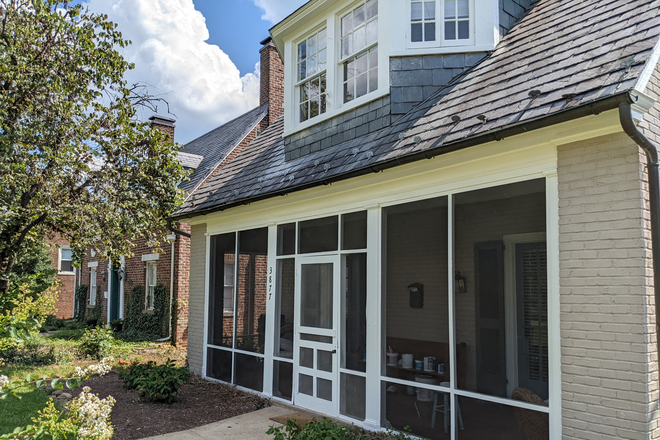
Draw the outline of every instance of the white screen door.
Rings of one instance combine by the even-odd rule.
[[[338,403],[338,337],[339,263],[339,256],[326,256],[322,257],[302,257],[297,260],[296,281],[296,310],[294,358],[295,370],[294,381],[295,393],[294,404],[332,416],[337,415]]]

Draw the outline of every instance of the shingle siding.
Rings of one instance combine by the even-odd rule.
[[[648,225],[648,196],[644,166],[645,158],[638,148],[624,133],[558,147],[561,334],[562,378],[562,419],[564,439],[648,439],[655,426],[657,415],[652,412],[652,402],[657,401],[652,266]]]
[[[522,16],[527,9],[536,1],[534,0],[499,0],[499,23],[500,35],[501,37],[505,36],[508,32]]]
[[[188,327],[188,360],[192,373],[201,374],[203,365],[204,325],[205,279],[206,259],[206,225],[194,225],[191,230],[190,275],[189,287],[190,291],[188,313],[189,318]]]

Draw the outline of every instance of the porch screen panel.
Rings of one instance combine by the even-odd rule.
[[[350,254],[345,257],[345,278],[344,318],[345,326],[343,334],[343,349],[342,368],[364,372],[366,371],[366,287],[366,254]]]
[[[294,306],[295,300],[294,296],[295,286],[295,259],[282,259],[277,261],[276,313],[275,317],[276,321],[274,352],[274,356],[293,359],[294,323]]]
[[[333,251],[338,250],[339,237],[338,233],[339,229],[339,221],[337,215],[329,217],[299,222],[299,253],[303,254],[310,253]]]
[[[273,396],[288,400],[292,400],[293,380],[293,364],[289,362],[279,361],[274,361],[273,366]]]
[[[232,347],[233,341],[234,315],[233,311],[234,291],[234,277],[236,233],[225,234],[212,236],[210,242],[210,265],[208,327],[208,343],[215,346]]]
[[[235,362],[234,379],[234,384],[260,392],[263,391],[264,358],[240,353],[236,352],[234,355]]]
[[[524,329],[516,325],[518,310],[525,307],[525,302],[518,300],[516,293],[516,277],[507,271],[515,270],[515,261],[511,261],[512,249],[505,250],[505,240],[521,240],[533,233],[545,236],[545,180],[539,179],[458,194],[454,196],[454,267],[456,271],[455,296],[455,334],[458,343],[465,343],[466,355],[462,360],[457,351],[457,388],[510,399],[514,389],[521,385],[521,370],[515,367],[519,358],[524,355],[525,341]],[[528,299],[528,305],[533,302],[534,316],[547,316],[547,297],[541,295],[537,288]],[[544,399],[548,393],[542,393]]]
[[[384,301],[386,308],[386,336],[382,347],[387,376],[410,382],[413,387],[419,384],[420,374],[427,384],[440,385],[449,380],[449,349],[448,280],[447,275],[448,249],[447,197],[440,197],[423,201],[393,206],[384,210],[384,225],[386,244],[386,285]],[[393,393],[406,396],[407,385],[388,383],[387,388]],[[415,370],[415,361],[422,362],[427,358],[426,371]],[[416,400],[412,397],[410,405]],[[386,355],[391,350],[393,354]]]
[[[421,438],[437,440],[451,440],[451,432],[449,418],[446,424],[443,409],[446,401],[451,401],[448,393],[438,392],[414,385],[402,386],[395,390],[394,385],[385,385],[382,391],[382,404],[384,408],[382,426],[390,426],[394,429],[401,431],[407,431]],[[473,439],[509,439],[513,439],[510,437],[481,436]]]
[[[219,349],[208,348],[207,353],[207,365],[206,372],[207,376],[216,379],[229,383],[231,383],[232,375],[232,353],[233,352]]]
[[[302,267],[301,280],[301,317],[300,322],[302,326],[325,329],[331,329],[333,326],[333,265],[330,263],[323,263],[319,264],[307,264]]]
[[[237,267],[238,274],[237,281],[236,340],[236,348],[241,350],[264,354],[265,331],[268,269],[267,253],[268,241],[268,228],[262,228],[253,230],[239,232],[238,237],[239,241]]]

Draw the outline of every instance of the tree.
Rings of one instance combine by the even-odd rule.
[[[42,238],[51,231],[58,232],[70,240],[76,261],[80,260],[84,249],[91,247],[117,263],[120,255],[130,256],[133,241],[145,237],[153,244],[160,243],[167,218],[183,200],[177,184],[185,178],[185,172],[176,159],[177,146],[164,134],[137,119],[138,109],[143,108],[153,110],[157,102],[138,85],[128,86],[124,78],[125,72],[134,67],[118,52],[129,43],[105,15],[91,13],[81,7],[54,0],[0,0],[0,176],[0,296],[8,291],[8,276],[27,237]]]

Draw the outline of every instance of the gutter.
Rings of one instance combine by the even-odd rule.
[[[174,227],[173,225],[174,219],[172,218],[168,219],[167,228],[169,230],[173,232],[174,234],[183,236],[187,238],[191,238],[191,234],[180,230]]]
[[[654,280],[655,311],[656,321],[656,335],[660,335],[660,323],[658,320],[658,311],[660,307],[660,181],[658,155],[658,149],[637,127],[633,119],[633,114],[632,105],[635,98],[631,96],[631,102],[622,102],[619,107],[620,121],[625,133],[645,152],[647,159],[650,209],[650,214],[653,270]],[[657,354],[660,355],[660,338],[656,337],[656,346]]]
[[[229,202],[204,209],[173,216],[170,221],[177,221],[209,214],[234,207],[289,194],[290,193],[325,185],[373,173],[377,173],[398,166],[426,159],[431,159],[440,155],[503,139],[587,116],[596,115],[606,111],[616,109],[623,103],[633,103],[630,93],[626,91],[610,97],[576,107],[566,111],[549,116],[543,116],[523,122],[516,123],[472,137],[439,146],[420,152],[395,158],[368,166],[345,174],[330,177],[321,181],[311,182],[287,188],[281,191],[262,194],[257,196]]]

